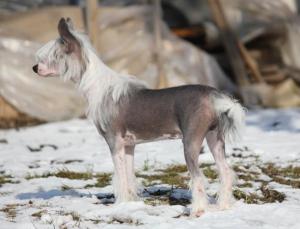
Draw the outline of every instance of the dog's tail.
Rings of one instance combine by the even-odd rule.
[[[245,125],[245,110],[238,101],[222,93],[212,93],[212,99],[213,105],[218,121],[218,127],[219,131],[222,135],[226,141],[232,142],[240,138]]]

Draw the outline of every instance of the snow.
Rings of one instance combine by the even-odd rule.
[[[51,123],[29,128],[22,128],[18,130],[0,130],[0,139],[8,141],[0,141],[0,175],[11,175],[13,183],[5,183],[0,188],[0,228],[130,228],[136,227],[165,229],[172,228],[228,228],[232,229],[249,228],[300,228],[300,190],[272,182],[270,184],[275,190],[286,193],[286,198],[282,203],[254,204],[246,204],[241,200],[236,202],[230,210],[222,211],[211,209],[199,218],[191,218],[188,214],[188,208],[180,205],[169,205],[163,204],[155,206],[147,205],[141,200],[136,202],[124,203],[117,205],[112,204],[104,198],[96,198],[100,196],[108,198],[113,189],[111,185],[101,188],[83,188],[89,184],[93,184],[96,179],[74,180],[50,176],[45,178],[25,179],[29,176],[36,176],[64,170],[95,173],[112,172],[112,162],[108,148],[103,138],[99,136],[95,128],[88,120],[77,119],[63,122]],[[240,153],[244,156],[251,155],[257,155],[262,163],[271,162],[282,166],[289,165],[300,166],[300,109],[293,109],[273,110],[253,110],[247,113],[247,126],[243,140],[235,145],[227,146],[228,160],[233,164],[236,159],[231,156],[235,153]],[[152,168],[160,168],[172,164],[184,163],[183,148],[180,140],[170,140],[137,145],[135,157],[136,171],[142,171],[146,163]],[[200,163],[213,162],[213,158],[205,145],[205,153],[200,155]],[[176,196],[189,196],[188,190],[172,194]],[[11,216],[3,210],[11,205]],[[242,161],[251,163],[251,159],[243,157]],[[32,213],[40,212],[40,217],[33,217]],[[215,189],[215,184],[211,184],[210,191]],[[62,186],[73,188],[63,191]]]

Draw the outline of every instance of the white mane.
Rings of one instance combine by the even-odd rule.
[[[134,90],[144,88],[146,87],[144,83],[133,76],[120,74],[112,70],[101,61],[96,52],[85,35],[74,31],[71,32],[81,44],[82,53],[86,66],[85,70],[78,85],[79,90],[81,91],[86,98],[88,102],[87,114],[95,123],[100,125],[103,130],[106,130],[106,126],[108,125],[111,118],[117,114],[118,110],[117,104],[123,96],[127,97]],[[110,105],[104,100],[109,100]]]

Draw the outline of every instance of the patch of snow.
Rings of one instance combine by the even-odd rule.
[[[0,171],[6,175],[12,175],[14,183],[3,184],[0,188],[0,210],[10,205],[15,205],[16,217],[9,218],[5,211],[0,211],[1,228],[57,228],[65,226],[67,228],[132,228],[132,227],[165,229],[182,228],[186,229],[193,228],[212,229],[216,228],[245,229],[259,228],[263,229],[274,228],[300,228],[300,191],[289,186],[270,183],[279,191],[284,192],[287,197],[285,202],[259,205],[253,204],[246,204],[238,200],[230,210],[222,211],[209,211],[200,218],[189,218],[186,207],[178,205],[171,205],[150,206],[141,201],[114,205],[105,203],[104,199],[111,199],[103,193],[112,193],[112,185],[100,188],[83,189],[88,184],[94,184],[92,180],[72,180],[54,177],[32,179],[26,180],[27,175],[40,175],[57,172],[64,169],[72,171],[97,173],[106,172],[113,172],[112,161],[109,150],[103,138],[99,136],[95,128],[88,120],[77,120],[45,124],[40,126],[15,130],[0,130],[0,139],[5,139],[8,143],[0,143]],[[247,115],[247,126],[244,139],[235,145],[227,145],[227,155],[240,154],[246,156],[259,156],[261,161],[276,163],[283,166],[300,164],[300,109],[270,110],[249,111]],[[136,170],[143,170],[145,163],[158,169],[171,164],[184,163],[183,149],[180,139],[142,144],[137,146],[135,156]],[[205,145],[205,153],[200,155],[199,163],[214,161]],[[175,198],[190,198],[187,192],[174,191]],[[63,185],[72,187],[72,190],[62,190]],[[31,216],[41,211],[40,217]],[[243,161],[252,163],[247,157]],[[29,149],[37,149],[36,153]]]

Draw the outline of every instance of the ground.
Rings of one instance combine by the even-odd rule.
[[[212,208],[199,218],[191,218],[189,214],[190,194],[188,188],[189,175],[185,168],[181,140],[163,141],[139,145],[136,149],[136,171],[140,187],[141,201],[114,205],[111,182],[112,162],[107,146],[94,127],[88,120],[74,120],[43,125],[15,130],[0,130],[0,227],[5,229],[14,228],[127,228],[135,227],[144,228],[231,228],[300,228],[299,218],[300,212],[300,109],[290,109],[288,110],[278,110],[248,111],[247,116],[247,126],[242,140],[226,147],[228,159],[237,176],[237,181],[234,190],[236,201],[230,210],[218,211]],[[210,197],[210,202],[214,205],[218,183],[218,179],[213,159],[205,144],[199,163],[208,179],[207,189]]]

